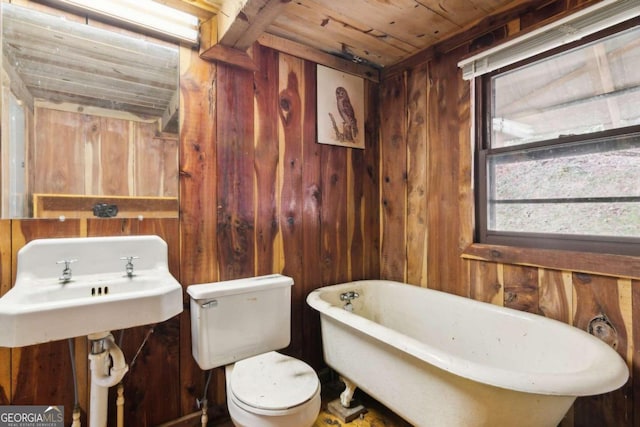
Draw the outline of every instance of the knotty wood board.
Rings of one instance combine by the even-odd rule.
[[[632,330],[631,319],[624,319],[632,313],[623,305],[631,303],[631,287],[626,285],[619,279],[597,276],[576,272],[573,276],[573,283],[575,295],[574,305],[575,313],[573,325],[584,330],[588,330],[590,322],[598,316],[603,316],[610,326],[595,334],[615,348],[622,357],[627,361],[629,351],[632,345]],[[627,421],[634,410],[632,395],[633,385],[630,380],[626,385],[616,391],[598,396],[579,398],[574,405],[575,425],[611,426],[616,425],[630,425]]]
[[[278,220],[281,240],[282,259],[284,263],[280,268],[283,274],[294,278],[295,283],[291,292],[291,342],[288,350],[293,356],[301,357],[302,345],[304,332],[302,327],[303,323],[302,313],[305,296],[305,285],[301,279],[301,273],[304,267],[303,236],[303,206],[299,201],[303,196],[303,177],[304,157],[302,140],[304,127],[305,86],[304,61],[288,55],[279,54],[278,83],[279,146],[278,173],[281,179],[278,191],[279,195]]]
[[[504,290],[505,306],[511,308],[536,314],[540,314],[539,306],[538,283],[538,269],[531,267],[504,265],[504,271],[503,275],[504,279]]]
[[[392,280],[405,281],[406,273],[406,196],[407,188],[406,179],[407,175],[406,164],[407,155],[406,138],[406,85],[403,76],[398,76],[384,82],[381,86],[380,95],[380,142],[381,170],[380,181],[381,203],[380,211],[381,219],[381,278]]]
[[[629,420],[632,416],[634,420],[634,426],[640,425],[640,414],[638,408],[640,408],[640,322],[640,280],[631,280],[632,290],[632,304],[633,312],[631,313],[632,317],[632,328],[631,333],[633,337],[632,346],[633,344],[633,349],[632,364],[630,372],[633,379],[633,397],[632,408],[629,412],[627,417]]]
[[[303,286],[306,293],[323,285],[322,276],[322,223],[323,195],[321,178],[321,153],[322,145],[316,142],[316,64],[305,60],[304,69],[305,95],[303,104],[304,112],[303,120],[305,124],[302,137],[302,150],[304,158],[304,165],[302,173],[303,183],[303,191],[301,195],[302,211],[303,216],[302,221],[303,234],[302,239],[302,250],[304,254],[304,262],[299,284]],[[303,320],[302,328],[304,336],[302,352],[305,358],[314,368],[319,369],[324,366],[321,353],[316,352],[321,346],[319,315],[304,302],[302,310]]]
[[[180,91],[181,95],[180,116],[180,239],[181,243],[180,262],[180,282],[185,287],[192,284],[212,282],[219,279],[216,231],[217,218],[216,189],[217,162],[216,151],[216,134],[217,66],[200,59],[197,52],[182,47],[180,51],[181,66]],[[180,382],[182,389],[180,395],[180,414],[185,415],[194,411],[196,399],[202,398],[205,381],[205,376],[194,361],[191,351],[190,311],[186,310],[180,317]],[[223,394],[218,393],[221,374],[218,370],[213,377],[208,398],[211,405],[225,403]],[[188,307],[188,298],[185,294],[185,306]]]
[[[502,306],[504,305],[504,282],[502,265],[495,263],[473,261],[469,261],[470,281],[470,298],[480,301]]]
[[[407,93],[408,115],[407,140],[407,160],[408,164],[407,181],[407,282],[428,288],[427,275],[428,261],[427,238],[427,212],[429,208],[427,201],[428,178],[427,173],[428,158],[427,141],[428,112],[427,105],[428,92],[429,87],[427,83],[427,63],[407,71]]]
[[[573,307],[572,302],[573,298],[572,291],[572,276],[570,272],[544,269],[538,269],[538,284],[539,312],[546,317],[561,321],[565,323],[572,324],[573,320]]]
[[[11,221],[3,219],[0,222],[0,297],[6,293],[12,286],[12,274]],[[0,348],[0,405],[8,405],[12,394],[11,389],[11,350],[7,348]]]
[[[362,270],[358,271],[353,267],[353,279],[363,278],[370,278],[375,279],[380,278],[380,239],[380,169],[379,165],[380,153],[379,131],[380,127],[380,119],[378,114],[379,102],[379,85],[369,81],[365,81],[365,92],[366,110],[364,131],[365,131],[365,151],[356,150],[353,154],[354,181],[357,189],[362,186],[362,199],[354,203],[361,207],[360,220],[362,229],[363,261]],[[358,254],[353,254],[354,259],[352,266],[356,262]]]
[[[216,159],[218,163],[216,181],[217,185],[216,194],[218,211],[217,218],[217,228],[218,254],[220,262],[220,279],[225,280],[245,277],[254,273],[254,193],[253,163],[254,153],[253,136],[254,128],[253,83],[253,73],[223,64],[217,64],[217,94],[216,119],[218,123],[216,141]]]
[[[255,74],[255,105],[256,123],[254,135],[255,155],[256,205],[255,241],[256,255],[256,275],[272,274],[278,266],[279,259],[282,255],[281,250],[276,248],[276,240],[279,233],[277,197],[279,183],[278,170],[280,149],[279,144],[278,121],[273,119],[278,116],[278,103],[272,101],[278,98],[279,80],[279,57],[276,51],[258,45],[253,52],[255,62],[259,65],[260,72]]]
[[[469,114],[461,115],[460,103],[469,102],[469,97],[460,96],[460,85],[468,85],[460,77],[456,58],[463,56],[466,52],[466,47],[462,46],[452,54],[434,59],[429,66],[428,128],[427,157],[427,214],[428,240],[427,249],[429,260],[427,283],[429,287],[464,296],[469,296],[469,285],[465,278],[469,275],[459,257],[465,246],[464,242],[471,242],[472,235],[464,235],[470,231],[467,225],[461,223],[461,211],[470,206],[462,199],[459,194],[463,186],[471,184],[470,177],[460,176],[461,160],[470,158],[469,145],[460,140],[460,128],[469,128]]]

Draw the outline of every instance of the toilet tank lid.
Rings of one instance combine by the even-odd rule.
[[[187,292],[193,300],[200,300],[223,297],[224,296],[252,292],[289,286],[293,286],[293,278],[279,274],[268,275],[232,280],[191,285],[187,287]]]

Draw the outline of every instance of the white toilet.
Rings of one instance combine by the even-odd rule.
[[[196,361],[203,370],[226,366],[226,385],[228,409],[234,425],[250,427],[311,427],[319,414],[321,404],[320,383],[314,370],[304,362],[273,351],[287,347],[290,341],[291,295],[292,278],[275,274],[266,276],[188,286],[187,291],[190,296],[192,345],[192,353]]]

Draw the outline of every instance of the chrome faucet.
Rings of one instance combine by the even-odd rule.
[[[57,260],[56,264],[64,264],[64,268],[63,269],[62,274],[59,278],[59,281],[64,284],[69,283],[67,282],[71,281],[72,275],[72,271],[70,267],[71,262],[72,263],[77,262],[77,259],[66,259],[58,261]]]
[[[353,310],[352,300],[359,297],[358,293],[354,291],[347,291],[349,292],[341,293],[340,296],[340,300],[342,301],[346,301],[345,305],[342,307],[347,311],[352,312]]]
[[[121,257],[120,259],[122,260],[126,260],[127,262],[125,266],[126,275],[130,278],[134,276],[134,267],[133,260],[135,259],[139,259],[139,257],[137,256],[129,256],[125,257]]]

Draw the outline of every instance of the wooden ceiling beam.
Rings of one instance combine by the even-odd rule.
[[[378,69],[365,64],[360,64],[299,43],[270,34],[265,33],[259,37],[258,42],[260,44],[288,54],[342,71],[351,74],[376,82],[380,82],[380,73]]]
[[[256,66],[247,51],[258,39],[290,2],[292,0],[225,0],[221,6],[220,12],[216,16],[201,24],[201,32],[200,57],[208,60],[224,62],[228,64],[255,71]]]
[[[226,0],[218,16],[218,42],[224,46],[229,47],[243,51],[247,50],[276,18],[289,4],[291,0]]]

